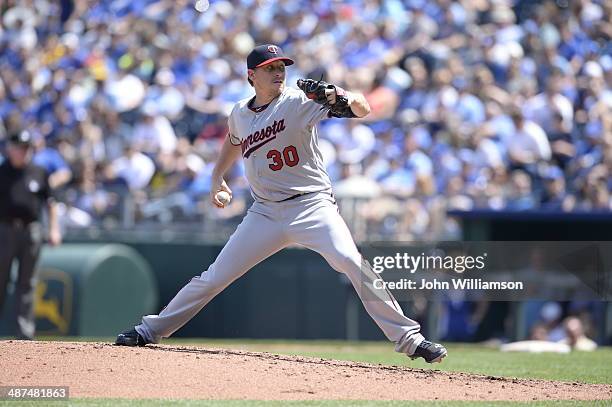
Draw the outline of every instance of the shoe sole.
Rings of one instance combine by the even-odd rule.
[[[438,363],[442,363],[442,361],[448,354],[449,353],[445,350],[442,354],[435,358],[429,361],[428,361],[424,359],[426,363],[431,363],[429,364]],[[415,360],[416,359],[421,358],[421,356],[417,356],[413,357],[411,355],[411,360]]]
[[[133,347],[137,346],[137,344],[132,342],[128,342],[130,343],[123,341],[117,341],[113,344],[119,346],[124,346]]]
[[[118,346],[122,346],[135,347],[139,346],[141,347],[146,345],[146,343],[140,344],[136,341],[129,339],[131,340],[121,339],[117,338],[114,344]]]
[[[442,360],[447,356],[448,352],[446,350],[445,352],[436,358],[426,363],[442,363]]]

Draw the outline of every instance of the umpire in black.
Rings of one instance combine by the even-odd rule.
[[[18,276],[15,288],[15,324],[17,337],[21,339],[33,339],[35,331],[34,308],[34,298],[37,279],[36,266],[43,240],[43,229],[40,221],[43,205],[48,207],[49,243],[53,245],[61,244],[61,234],[58,222],[57,211],[48,182],[48,176],[43,168],[37,166],[32,163],[32,135],[26,130],[9,136],[6,152],[6,159],[0,166],[0,314],[4,303],[13,259],[18,261]]]

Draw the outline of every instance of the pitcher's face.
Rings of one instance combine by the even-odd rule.
[[[249,77],[252,81],[257,92],[280,94],[284,89],[286,76],[285,69],[285,63],[282,61],[275,61],[263,66],[250,70],[249,71]]]

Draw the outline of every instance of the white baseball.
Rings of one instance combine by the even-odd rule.
[[[229,193],[225,191],[220,191],[216,193],[216,197],[218,201],[220,201],[223,205],[223,207],[227,206],[230,202],[231,201],[231,197]]]

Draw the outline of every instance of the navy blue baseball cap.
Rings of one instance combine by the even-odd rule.
[[[251,51],[247,57],[247,69],[254,69],[275,61],[281,60],[288,66],[294,64],[293,60],[285,56],[281,48],[278,46],[271,44],[264,44],[256,47]]]
[[[9,136],[8,141],[13,144],[18,145],[28,146],[32,144],[33,139],[31,134],[28,130],[24,130],[19,132],[14,133]]]

